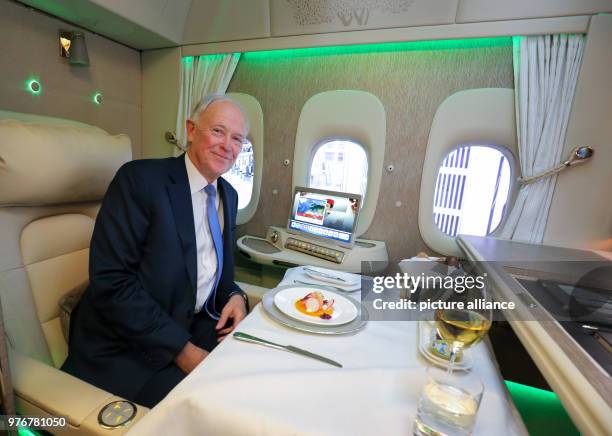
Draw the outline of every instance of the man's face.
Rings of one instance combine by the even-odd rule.
[[[201,113],[196,125],[192,120],[187,120],[187,137],[190,145],[187,153],[192,162],[200,172],[210,183],[229,170],[235,162],[242,148],[246,126],[245,122],[239,109],[232,103],[228,101],[216,101],[211,104]]]

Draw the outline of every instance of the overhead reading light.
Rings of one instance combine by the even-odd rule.
[[[68,63],[72,65],[89,66],[89,59],[85,39],[83,32],[77,31],[70,31],[60,30],[59,41],[60,39],[60,56],[68,58]]]

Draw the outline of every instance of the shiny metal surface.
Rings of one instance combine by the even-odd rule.
[[[341,364],[335,361],[315,353],[290,345],[282,345],[241,332],[236,332],[232,335],[235,339],[251,343],[263,345],[272,348],[287,351],[323,362],[337,367],[342,368]]]

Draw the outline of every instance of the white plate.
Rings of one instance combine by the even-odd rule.
[[[308,269],[303,269],[304,273],[311,278],[318,281],[333,284],[333,285],[348,289],[359,288],[360,286],[360,277],[353,274],[332,270],[321,269],[309,266]],[[323,273],[341,278],[344,280],[340,280],[322,275]],[[317,272],[321,272],[322,274],[317,273]]]
[[[274,298],[277,293],[289,288],[295,287],[295,285],[282,285],[269,291],[263,296],[261,305],[263,312],[273,320],[287,327],[300,331],[324,335],[339,335],[354,334],[364,328],[369,320],[369,313],[362,303],[355,300],[350,297],[345,297],[357,307],[358,313],[357,317],[351,322],[337,326],[323,325],[321,326],[303,322],[286,315],[278,309],[274,302]]]
[[[335,326],[345,324],[351,322],[357,317],[358,313],[356,306],[350,301],[344,297],[334,292],[306,286],[296,286],[278,292],[274,297],[274,302],[277,308],[286,315],[290,317],[309,324]],[[295,302],[308,294],[315,291],[322,292],[325,298],[335,300],[333,313],[331,319],[326,320],[321,318],[302,314],[295,306]]]
[[[427,360],[436,365],[447,369],[449,365],[449,361],[432,353],[430,349],[430,343],[432,334],[432,330],[435,326],[435,323],[431,321],[418,321],[419,347],[419,351]],[[471,369],[473,362],[470,349],[467,349],[462,352],[461,360],[459,362],[455,362],[454,370],[468,371]]]

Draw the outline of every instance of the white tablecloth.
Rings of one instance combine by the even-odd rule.
[[[410,435],[427,363],[417,350],[417,322],[370,322],[362,331],[350,336],[325,336],[299,332],[285,327],[267,317],[260,303],[240,325],[238,330],[281,344],[290,344],[326,356],[343,364],[344,368],[338,368],[301,356],[227,338],[182,382],[159,404],[134,426],[130,434],[227,435]],[[474,369],[484,382],[485,390],[474,431],[474,435],[527,435],[485,343],[473,347]],[[282,283],[291,282],[301,270],[289,270]]]

